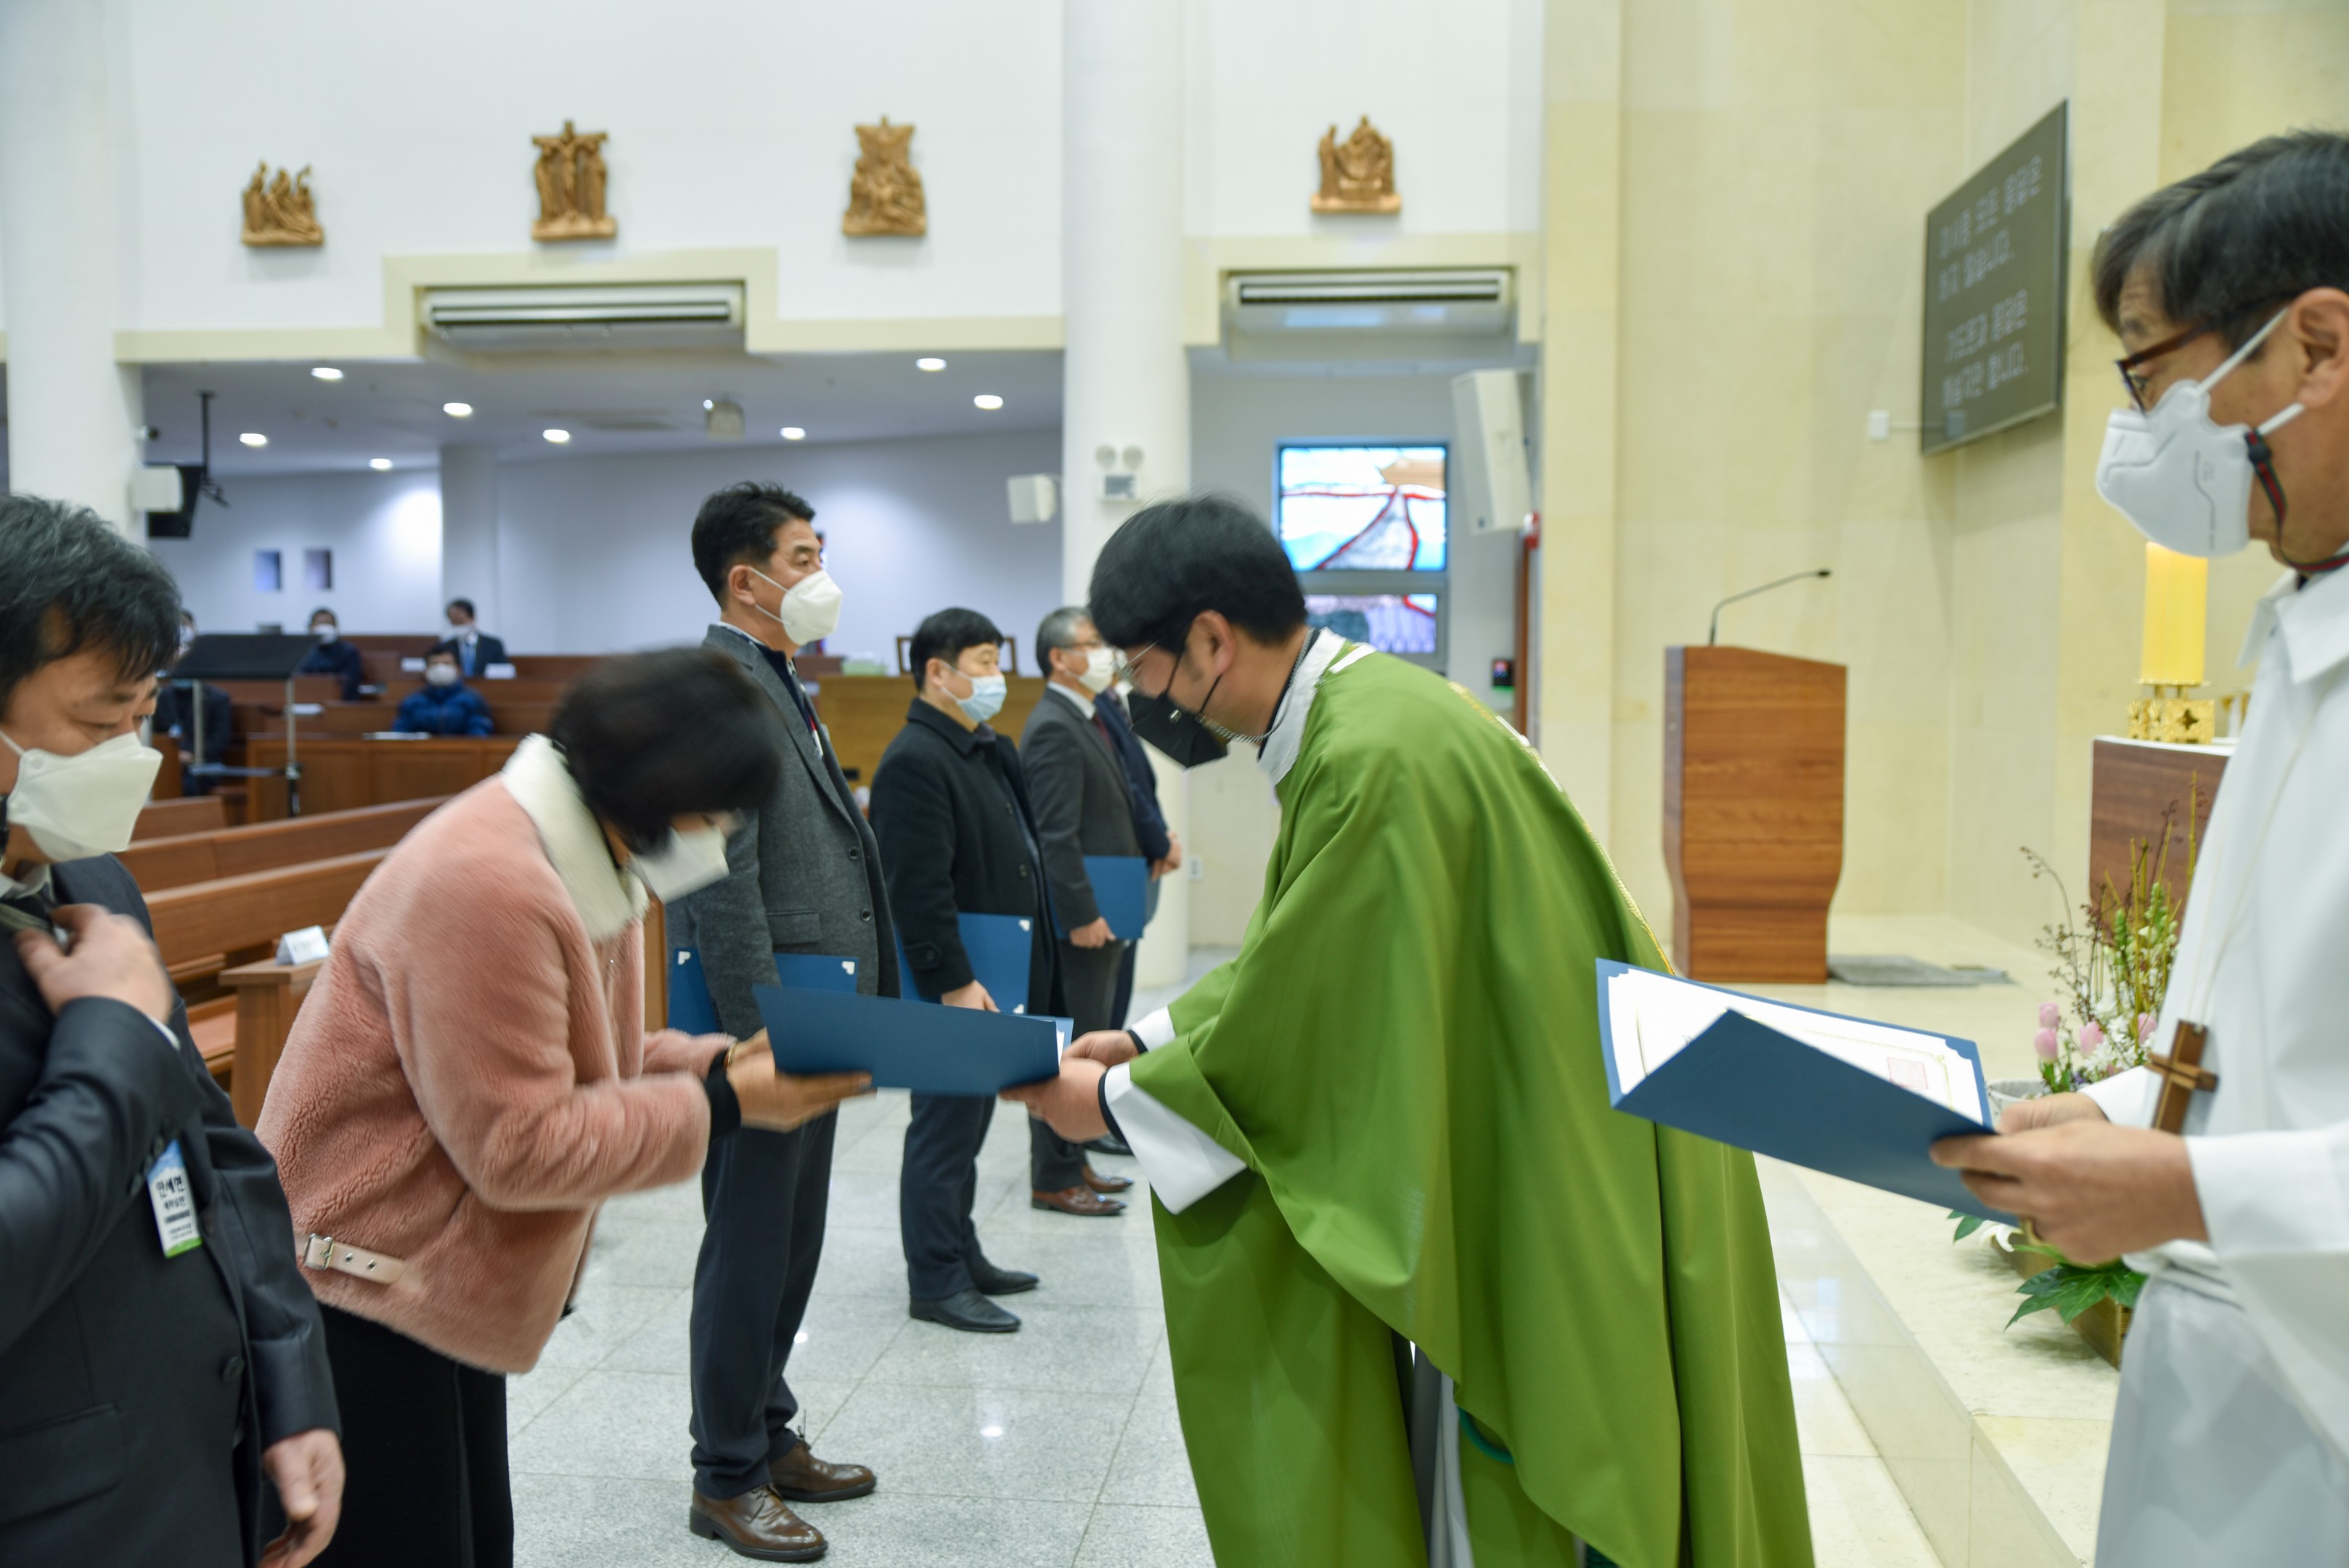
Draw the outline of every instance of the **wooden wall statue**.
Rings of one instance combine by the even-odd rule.
[[[268,162],[264,158],[258,165],[243,193],[243,244],[254,247],[316,246],[323,244],[323,230],[316,218],[312,193],[309,187],[310,167],[306,165],[295,176],[281,168],[271,180]]]
[[[577,134],[573,120],[565,119],[560,135],[533,137],[539,152],[535,173],[542,214],[532,227],[532,238],[544,242],[607,238],[616,235],[616,221],[605,212],[606,168],[600,151],[609,133]]]
[[[1392,213],[1400,211],[1401,199],[1394,187],[1392,143],[1375,130],[1366,114],[1344,142],[1338,142],[1334,122],[1319,141],[1320,187],[1311,202],[1312,212],[1336,213]]]
[[[851,236],[921,236],[926,233],[926,198],[920,174],[910,165],[909,151],[915,125],[892,126],[885,114],[876,125],[856,125],[860,151],[852,178],[850,203],[843,217],[842,233]]]

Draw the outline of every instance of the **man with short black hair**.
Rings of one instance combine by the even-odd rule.
[[[481,678],[488,666],[509,663],[505,646],[500,638],[480,631],[475,606],[468,597],[451,598],[444,611],[447,626],[445,644],[456,649],[460,674],[469,680]]]
[[[1216,1560],[1323,1568],[1474,1557],[1519,1564],[1808,1563],[1807,1513],[1769,1239],[1751,1156],[1613,1112],[1599,1060],[1595,960],[1664,967],[1659,948],[1599,847],[1524,740],[1470,694],[1421,668],[1309,627],[1297,576],[1266,524],[1234,500],[1210,496],[1143,508],[1106,542],[1091,579],[1090,614],[1133,670],[1137,718],[1192,758],[1231,742],[1253,745],[1282,808],[1262,897],[1238,955],[1153,1017],[1074,1043],[1057,1079],[1010,1092],[1073,1139],[1115,1125],[1136,1151],[1154,1194],[1174,1379],[1194,1476]]]
[[[875,836],[855,802],[792,659],[832,631],[841,597],[824,567],[812,506],[781,486],[743,482],[708,497],[690,533],[694,565],[719,607],[702,644],[740,665],[781,715],[791,753],[768,800],[727,842],[728,877],[666,909],[668,946],[695,952],[718,1027],[742,1039],[764,1028],[753,988],[778,983],[777,953],[825,955],[852,965],[860,994],[896,995],[895,943]],[[738,1552],[792,1562],[823,1553],[824,1537],[787,1506],[863,1497],[877,1485],[869,1468],[823,1461],[792,1423],[802,1407],[784,1375],[812,1292],[823,1249],[837,1116],[827,1113],[786,1134],[749,1128],[714,1146],[701,1175],[707,1226],[697,1265],[690,1334],[696,1505]]]
[[[357,647],[341,639],[337,618],[330,607],[321,606],[313,612],[308,624],[316,644],[297,668],[297,674],[330,674],[340,679],[342,701],[357,701],[362,694],[366,677],[363,658]]]
[[[2127,405],[2110,415],[2097,489],[2154,543],[2194,556],[2224,556],[2258,539],[2286,571],[2259,604],[2242,657],[2260,660],[2247,722],[2218,791],[2193,876],[2168,993],[2147,1038],[2158,1064],[2008,1108],[1998,1136],[1947,1139],[1934,1150],[1988,1203],[2032,1220],[2043,1240],[2083,1263],[2125,1255],[2148,1275],[2131,1323],[2099,1524],[2096,1561],[2154,1568],[2217,1563],[2349,1563],[2349,995],[2340,939],[2349,928],[2349,844],[2339,825],[2349,758],[2349,136],[2311,131],[2266,139],[2142,200],[2102,234],[2091,268],[2098,312],[2120,339]]]
[[[1050,909],[1019,754],[987,722],[1000,711],[1008,685],[1000,669],[1001,634],[986,616],[954,607],[926,618],[911,639],[910,659],[916,690],[905,726],[885,752],[872,785],[872,815],[916,992],[925,999],[960,1007],[1059,1015]],[[985,1258],[974,1223],[976,1161],[996,1109],[988,1097],[915,1095],[900,1184],[901,1236],[908,1265],[910,1316],[967,1332],[1012,1333],[1021,1321],[988,1298],[1034,1289],[1036,1275],[998,1268]],[[1025,996],[993,996],[976,974],[958,930],[962,914],[1008,915],[1031,923],[1030,962]]]
[[[338,1518],[343,1476],[337,1413],[317,1308],[295,1261],[289,1212],[271,1157],[236,1118],[188,1035],[184,1012],[152,944],[144,901],[119,862],[160,761],[137,736],[153,701],[156,674],[178,648],[178,595],[168,573],[87,510],[17,494],[0,498],[0,925],[14,940],[0,950],[0,1563],[246,1568],[263,1551],[267,1481],[290,1524],[271,1560],[295,1568],[325,1548]]]

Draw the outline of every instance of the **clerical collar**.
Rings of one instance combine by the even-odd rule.
[[[1300,750],[1309,708],[1319,682],[1349,645],[1342,638],[1326,628],[1315,629],[1293,672],[1288,687],[1277,708],[1273,724],[1258,748],[1258,765],[1277,786],[1294,764]]]
[[[1080,691],[1075,691],[1058,681],[1048,681],[1047,690],[1055,693],[1076,707],[1089,721],[1095,716],[1095,700],[1090,695]]]

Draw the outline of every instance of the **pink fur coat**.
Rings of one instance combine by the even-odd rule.
[[[306,1272],[320,1301],[382,1324],[464,1364],[514,1374],[533,1366],[574,1290],[598,1205],[610,1195],[683,1181],[700,1168],[710,1134],[704,1075],[725,1039],[642,1031],[641,888],[614,866],[598,827],[549,742],[532,736],[499,776],[469,790],[418,825],[370,877],[350,904],[273,1077],[257,1132],[278,1159],[299,1246],[313,1232],[403,1261],[405,1275],[389,1284],[334,1272]]]

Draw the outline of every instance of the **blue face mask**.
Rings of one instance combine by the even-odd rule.
[[[966,676],[972,682],[973,690],[970,695],[955,699],[964,715],[975,723],[985,723],[1000,711],[1006,699],[1008,683],[1004,675]]]

